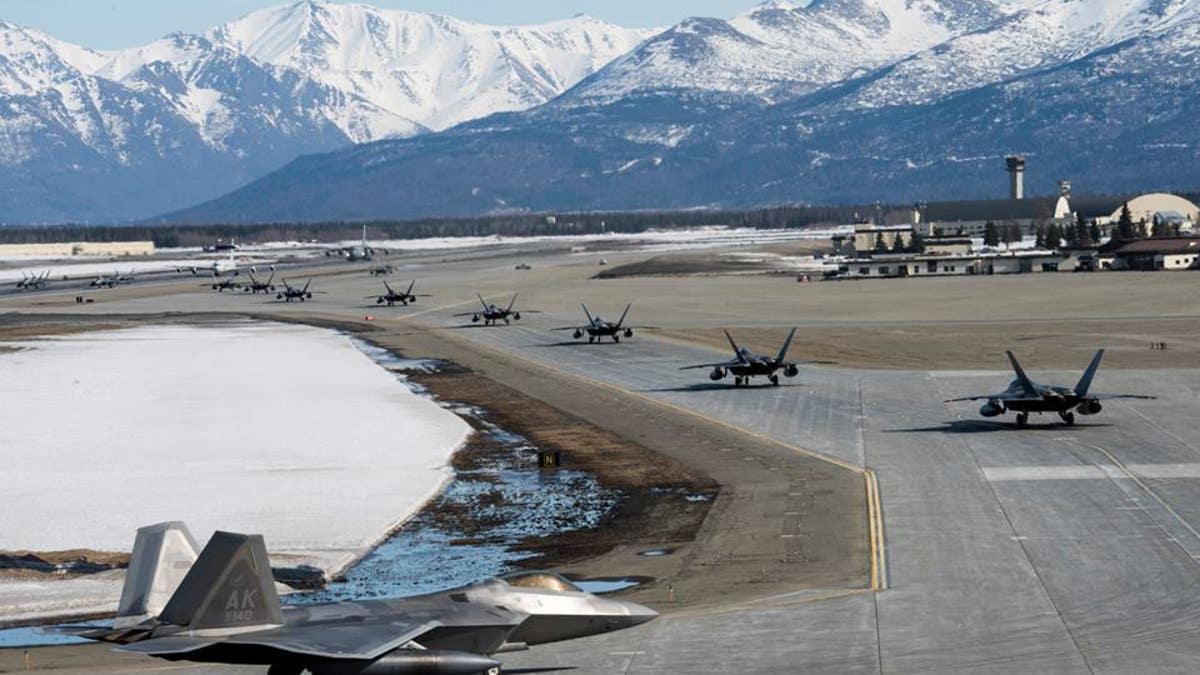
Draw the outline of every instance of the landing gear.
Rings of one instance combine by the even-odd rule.
[[[615,343],[619,343],[620,341],[620,336],[618,335],[613,335],[614,344]]]
[[[1075,418],[1074,413],[1069,411],[1061,412],[1059,414],[1063,421],[1069,426],[1073,426],[1075,422]]]
[[[305,669],[303,666],[295,664],[285,664],[284,663],[271,665],[268,670],[268,675],[301,675]]]
[[[588,340],[589,344],[593,344],[595,341],[595,337],[593,336],[589,336]]]
[[[779,378],[777,375],[770,375],[769,378],[770,382],[775,386],[779,386],[780,383]]]
[[[735,376],[734,381],[734,387],[740,387],[748,384],[748,378],[740,376]]]
[[[1017,414],[1016,419],[1016,423],[1018,427],[1025,427],[1028,422],[1028,413],[1023,412]]]

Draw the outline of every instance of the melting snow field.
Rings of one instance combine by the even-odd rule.
[[[0,377],[7,395],[0,409],[0,448],[4,448],[5,472],[0,487],[0,549],[45,551],[78,548],[127,552],[137,526],[174,518],[186,521],[202,544],[215,529],[263,533],[277,564],[310,563],[328,570],[340,569],[361,555],[441,489],[450,474],[446,461],[471,431],[466,423],[431,400],[417,396],[341,334],[317,328],[271,323],[242,322],[203,326],[151,326],[19,342],[20,351],[0,353]],[[59,586],[73,582],[0,583],[0,620],[40,610],[23,604],[44,593],[35,586]],[[84,579],[81,590],[115,601],[120,586]],[[82,607],[80,599],[56,603]]]

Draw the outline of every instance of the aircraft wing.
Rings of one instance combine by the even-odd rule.
[[[431,630],[442,625],[440,621],[426,617],[410,619],[382,618],[355,622],[324,621],[296,626],[287,626],[223,637],[202,637],[172,636],[148,639],[118,647],[118,651],[162,657],[181,655],[218,644],[262,647],[292,654],[332,659],[373,660],[409,642],[414,641]]]
[[[1006,397],[1003,393],[999,394],[978,395],[949,399],[942,401],[945,403],[969,401],[982,400],[991,400],[1014,401],[1021,400],[1028,401],[1043,400],[1039,398],[1033,399],[1027,399],[1015,397]]]
[[[693,365],[682,367],[679,370],[710,368],[717,368],[715,367],[728,368],[746,364],[741,359],[733,359],[724,362]]]
[[[1102,400],[1127,399],[1156,400],[1158,397],[1149,395],[1129,394],[1093,394],[1086,397],[1090,399]]]
[[[566,327],[559,327],[553,328],[550,330],[557,331],[578,330],[582,331],[587,330],[593,326],[568,326]]]

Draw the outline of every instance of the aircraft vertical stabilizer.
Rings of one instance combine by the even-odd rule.
[[[1100,362],[1104,354],[1104,349],[1098,350],[1089,364],[1075,388],[1075,393],[1081,397],[1086,396],[1096,372],[1097,372]]]
[[[194,630],[283,624],[282,612],[273,579],[264,541],[261,535],[246,535],[217,531],[212,537],[160,616],[160,620]]]
[[[147,619],[157,617],[178,588],[197,559],[199,547],[184,523],[176,521],[147,526],[138,529],[114,627],[118,629],[133,626]]]

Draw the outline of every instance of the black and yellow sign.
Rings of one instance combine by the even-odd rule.
[[[559,451],[544,451],[538,453],[539,468],[544,469],[554,469],[559,468],[561,461],[561,456]]]

